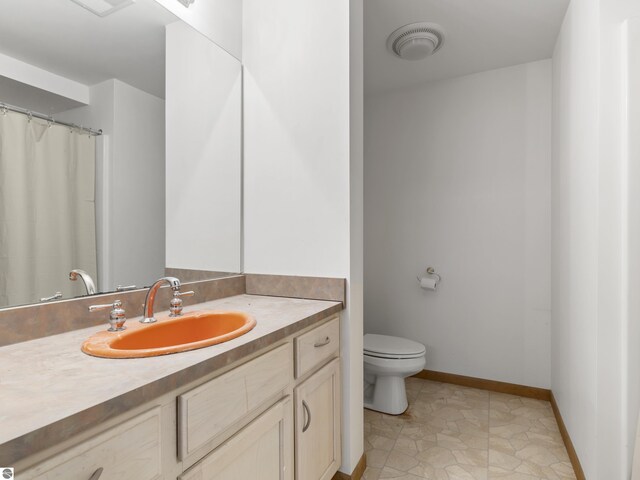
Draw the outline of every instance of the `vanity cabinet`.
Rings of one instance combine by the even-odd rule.
[[[26,471],[16,471],[16,478],[20,480],[98,480],[162,480],[161,447],[161,409],[156,407],[100,434]]]
[[[53,447],[46,460],[25,459],[16,471],[16,479],[23,480],[222,480],[249,479],[272,480],[327,480],[333,477],[341,464],[341,405],[339,316],[335,317],[288,338],[244,360],[153,400],[104,424],[100,425],[57,447]]]
[[[295,346],[296,379],[300,379],[310,372],[312,372],[332,358],[339,356],[340,342],[340,323],[338,317],[326,323],[315,328],[295,338],[294,342]]]
[[[196,459],[214,448],[225,438],[240,428],[247,418],[252,418],[259,409],[274,403],[274,399],[282,398],[290,384],[293,376],[293,355],[292,346],[289,342],[252,360],[185,393],[178,396],[178,452],[180,460]]]
[[[294,390],[296,426],[295,437],[296,478],[300,480],[330,480],[341,464],[341,410],[340,349],[340,323],[337,317],[295,338],[296,386]]]
[[[293,415],[291,398],[287,397],[276,404],[182,475],[178,480],[220,480],[243,479],[278,480],[293,480]]]
[[[310,377],[295,389],[296,415],[296,478],[302,480],[330,480],[341,465],[341,408],[340,359],[335,359]]]

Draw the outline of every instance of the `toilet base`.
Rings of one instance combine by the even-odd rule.
[[[378,376],[375,385],[369,385],[365,393],[364,404],[365,408],[387,414],[394,415],[399,415],[405,412],[408,407],[408,403],[406,395],[405,381],[404,377],[392,376]]]

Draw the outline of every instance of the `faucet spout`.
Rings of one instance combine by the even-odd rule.
[[[154,317],[154,305],[157,292],[163,284],[167,283],[174,292],[179,291],[181,284],[180,279],[173,277],[163,277],[155,282],[148,290],[145,301],[143,319],[140,320],[141,323],[154,323],[157,321]]]
[[[81,278],[85,286],[88,295],[92,295],[97,293],[97,289],[95,283],[90,275],[86,271],[78,269],[73,269],[69,274],[69,280],[76,281],[79,276]]]

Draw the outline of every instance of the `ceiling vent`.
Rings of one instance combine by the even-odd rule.
[[[433,23],[420,22],[406,25],[394,31],[389,37],[387,41],[387,46],[390,51],[397,56],[403,59],[413,61],[422,60],[434,54],[442,47],[444,39],[444,33],[442,27]]]
[[[96,15],[100,17],[105,17],[134,3],[136,0],[72,0],[72,1]]]

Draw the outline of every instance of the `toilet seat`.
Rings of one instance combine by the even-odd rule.
[[[424,356],[426,349],[424,345],[407,339],[391,336],[372,334],[365,334],[363,339],[364,355],[378,358],[391,359],[407,359],[418,358]]]
[[[394,359],[398,360],[419,358],[424,355],[410,355],[388,354],[383,354],[371,352],[364,351],[364,355],[370,357],[384,359],[389,359],[393,360]]]

